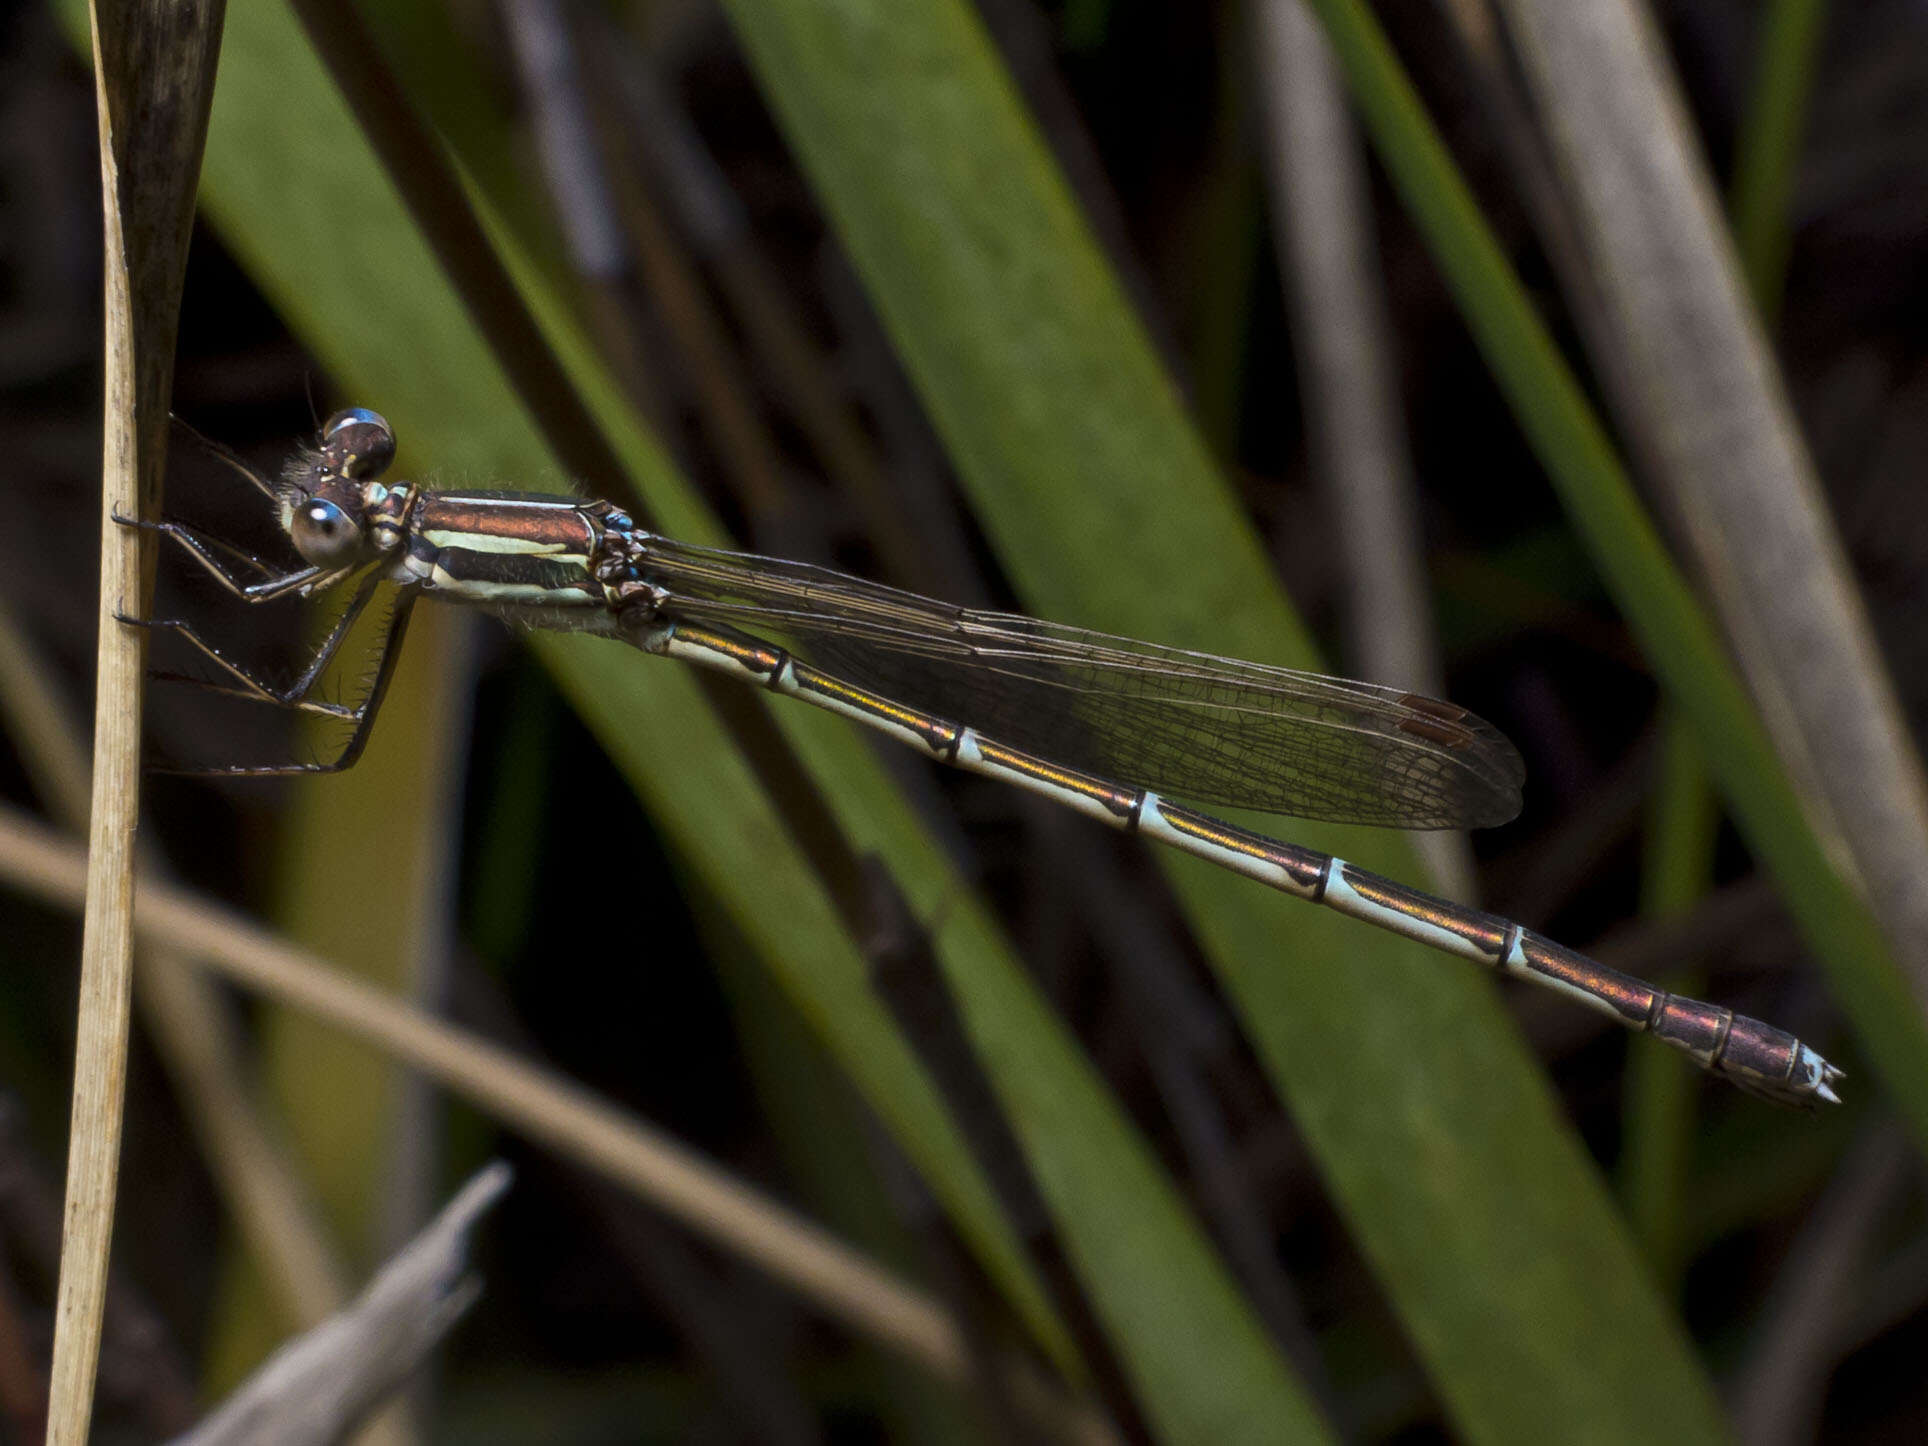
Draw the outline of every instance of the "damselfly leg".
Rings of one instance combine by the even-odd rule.
[[[195,561],[231,595],[251,604],[270,601],[304,591],[325,588],[339,579],[325,576],[322,568],[311,565],[278,573],[272,566],[239,547],[191,525],[175,520],[148,521],[115,514],[113,520],[120,525],[147,531],[170,539]],[[244,568],[254,576],[252,581],[238,569]]]
[[[363,752],[398,659],[415,591],[404,585],[384,625],[362,697],[350,705],[312,696],[385,580],[381,570],[315,563],[279,569],[240,547],[191,524],[172,519],[149,521],[115,515],[114,522],[168,538],[227,594],[251,605],[314,594],[362,572],[347,603],[291,682],[278,687],[210,642],[193,623],[178,617],[141,618],[117,613],[119,621],[177,638],[224,675],[227,682],[161,669],[150,672],[157,680],[191,685],[213,692],[323,717],[350,725],[349,739],[331,759],[270,765],[156,766],[152,771],[192,776],[268,776],[337,772],[352,766]],[[273,487],[236,455],[184,429],[265,495],[275,497]]]
[[[310,696],[382,581],[380,574],[370,574],[358,587],[352,600],[292,683],[279,688],[224,654],[183,618],[144,619],[117,613],[120,622],[180,638],[232,679],[231,685],[157,668],[150,673],[157,680],[191,685],[226,695],[320,716],[351,725],[350,736],[337,754],[331,759],[263,765],[155,765],[151,771],[182,776],[238,776],[255,777],[336,773],[353,766],[363,752],[397,664],[414,598],[407,590],[397,598],[377,648],[371,678],[360,700],[349,705]]]

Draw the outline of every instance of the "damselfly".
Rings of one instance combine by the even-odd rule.
[[[1494,826],[1518,812],[1524,763],[1501,733],[1460,707],[1408,692],[1159,646],[1005,614],[956,607],[815,566],[693,546],[648,533],[611,503],[504,492],[445,491],[379,480],[394,454],[394,433],[376,412],[351,408],[327,421],[318,448],[300,450],[274,484],[241,469],[278,507],[280,524],[306,565],[284,573],[181,522],[141,523],[170,537],[236,596],[254,603],[354,583],[345,611],[290,688],[273,688],[221,653],[182,619],[127,620],[178,635],[229,677],[233,692],[343,720],[352,730],[338,757],[310,764],[201,770],[235,775],[340,771],[358,759],[382,702],[413,603],[423,595],[478,607],[521,625],[593,631],[799,699],[874,728],[943,763],[1037,792],[1122,831],[1146,836],[1279,890],[1559,992],[1635,1030],[1650,1033],[1744,1090],[1787,1105],[1835,1102],[1840,1071],[1789,1033],[1723,1008],[1656,989],[1501,918],[1445,901],[1315,851],[1242,829],[1165,797],[1322,820],[1423,829]],[[368,691],[353,705],[315,698],[316,684],[383,582],[399,586]]]

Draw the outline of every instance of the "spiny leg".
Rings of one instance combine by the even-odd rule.
[[[360,703],[351,706],[316,702],[300,696],[300,688],[285,690],[294,696],[284,696],[222,659],[197,638],[191,639],[256,691],[215,689],[311,712],[353,723],[353,731],[341,752],[333,760],[302,763],[181,768],[162,766],[150,771],[180,776],[213,777],[257,777],[339,773],[352,766],[363,752],[400,655],[407,624],[416,596],[415,588],[401,589],[378,650],[373,680]],[[337,624],[317,661],[305,673],[305,686],[310,687],[347,630],[346,622]],[[347,622],[362,610],[372,589],[365,583],[348,609]],[[191,634],[184,624],[168,630]]]
[[[409,617],[417,595],[414,588],[403,590],[396,603],[378,658],[375,676],[368,692],[360,703],[355,728],[341,754],[330,763],[313,765],[294,771],[324,773],[345,771],[358,761],[371,735],[374,721],[400,658]]]
[[[249,585],[290,575],[285,568],[277,568],[243,548],[206,530],[164,515],[151,529],[173,538],[198,561],[205,565],[200,552],[190,545],[190,540],[204,548],[220,552],[240,569],[244,569],[255,578]],[[224,569],[223,583],[237,580],[237,573]]]
[[[383,579],[379,571],[370,570],[359,583],[352,598],[300,674],[285,688],[275,688],[232,660],[200,635],[192,624],[182,619],[142,619],[117,612],[118,621],[158,632],[169,632],[182,638],[241,685],[241,695],[282,706],[339,716],[334,705],[311,704],[307,696],[335,655]]]
[[[302,711],[333,716],[347,716],[340,706],[307,698],[302,687],[277,688],[233,660],[204,638],[190,621],[172,618],[148,619],[117,612],[116,621],[156,633],[166,633],[179,637],[234,680],[234,685],[224,685],[191,675],[162,669],[152,669],[149,675],[159,681],[188,683],[215,692]]]
[[[309,565],[284,574],[235,546],[182,522],[129,518],[116,513],[112,519],[120,525],[156,533],[173,540],[234,596],[251,603],[264,602],[305,590],[321,590],[339,578],[340,570],[331,574],[319,566]],[[219,554],[223,554],[256,573],[257,580],[251,581]]]
[[[207,678],[165,669],[149,669],[146,677],[156,681],[188,685],[205,692],[252,702],[263,702],[308,714],[343,721],[351,721],[359,716],[354,706],[311,698],[286,699],[272,695],[271,690],[265,690],[259,679],[251,677],[245,686],[228,685]],[[159,626],[174,631],[167,619]],[[191,638],[197,645],[206,647],[201,639]]]

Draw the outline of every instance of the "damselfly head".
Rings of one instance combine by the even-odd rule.
[[[311,564],[331,570],[351,566],[370,554],[364,519],[369,510],[387,499],[388,490],[375,480],[393,459],[395,447],[393,430],[381,415],[362,407],[335,412],[322,427],[320,448],[301,450],[285,467],[276,490],[283,525],[297,551]]]

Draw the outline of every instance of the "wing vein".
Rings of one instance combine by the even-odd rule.
[[[1510,743],[1488,723],[1452,705],[1392,688],[1162,646],[1009,614],[961,608],[815,566],[702,548],[651,537],[642,568],[669,595],[663,610],[671,616],[767,634],[808,661],[855,684],[1071,767],[1204,804],[1411,829],[1475,827],[1504,822],[1517,812],[1525,767]]]

